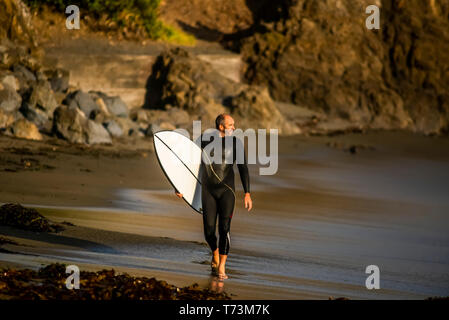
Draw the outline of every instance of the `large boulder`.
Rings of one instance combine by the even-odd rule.
[[[88,144],[104,143],[108,144],[112,142],[111,138],[107,130],[101,125],[87,118],[81,110],[77,108],[71,108],[64,106],[60,106],[55,110],[53,118],[53,132],[59,137],[67,140],[73,143]]]
[[[58,105],[50,84],[48,81],[41,79],[37,81],[23,94],[24,100],[20,108],[20,112],[30,121],[36,124],[40,130],[51,131],[51,121],[54,111]]]
[[[237,126],[243,128],[276,128],[285,134],[290,134],[300,132],[295,129],[295,124],[290,123],[283,118],[276,105],[271,98],[268,91],[256,86],[254,87],[232,81],[215,71],[210,64],[200,59],[180,48],[176,48],[162,53],[157,59],[153,67],[152,73],[148,81],[148,93],[145,106],[154,114],[136,114],[131,117],[140,118],[147,118],[152,125],[160,126],[163,122],[170,123],[171,126],[184,128],[190,130],[192,127],[191,120],[201,120],[203,128],[215,127],[215,119],[219,113],[231,113],[237,117]],[[166,110],[162,112],[157,109]]]
[[[152,73],[148,80],[147,89],[147,95],[144,107],[152,109],[164,109],[167,104],[187,111],[192,114],[208,106],[206,105],[213,102],[222,104],[225,99],[238,93],[240,85],[226,78],[213,69],[210,64],[200,59],[180,48],[176,48],[169,51],[163,52],[156,60],[153,66]]]
[[[42,110],[51,119],[54,111],[58,105],[53,92],[51,86],[49,82],[44,80],[40,80],[32,87],[30,97],[26,103],[32,108],[38,108]]]
[[[87,118],[91,118],[92,112],[96,111],[100,111],[100,109],[91,96],[87,93],[81,90],[79,90],[72,93],[67,96],[65,102],[67,106],[71,109],[78,109],[82,111]]]
[[[73,143],[85,143],[86,141],[84,131],[85,124],[87,120],[84,114],[77,108],[68,108],[64,106],[60,106],[55,110],[53,118],[53,132],[59,137],[67,140]]]
[[[112,143],[111,137],[109,133],[104,127],[104,126],[95,122],[91,120],[87,120],[87,125],[84,129],[86,138],[86,143],[89,144],[108,144]]]

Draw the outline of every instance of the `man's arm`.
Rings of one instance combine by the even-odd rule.
[[[247,159],[243,145],[240,140],[236,137],[235,136],[236,142],[236,153],[237,165],[245,194],[244,202],[245,206],[248,210],[249,212],[252,208],[252,200],[250,194],[250,181],[249,172],[247,164]],[[239,163],[239,158],[241,159],[242,158],[238,155],[243,155],[243,163]]]

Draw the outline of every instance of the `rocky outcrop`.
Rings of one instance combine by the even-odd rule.
[[[186,110],[191,113],[202,113],[209,103],[223,103],[223,100],[238,93],[239,89],[238,84],[222,76],[209,65],[181,48],[177,48],[170,51],[162,53],[156,60],[153,66],[151,75],[147,84],[148,93],[146,101],[146,107],[153,109],[163,109],[167,105]]]
[[[230,113],[238,119],[237,126],[243,129],[250,128],[278,128],[282,134],[298,133],[298,129],[284,118],[271,98],[267,90],[258,86],[250,86],[232,81],[213,70],[210,64],[179,48],[161,53],[153,66],[152,73],[148,81],[146,105],[147,109],[168,110],[172,113],[179,109],[187,113],[182,118],[189,118],[202,121],[205,128],[214,126],[214,121],[217,115],[224,112]]]
[[[89,144],[104,143],[108,144],[112,142],[108,131],[101,125],[92,120],[88,119],[80,109],[76,108],[72,108],[65,106],[60,106],[54,111],[53,127],[53,131],[56,135],[73,143],[80,143]]]
[[[261,20],[254,35],[232,42],[233,47],[237,43],[245,64],[243,75],[247,83],[267,86],[273,99],[306,107],[324,113],[329,117],[352,123],[356,127],[393,129],[402,128],[427,133],[437,133],[447,130],[449,122],[449,76],[447,72],[449,63],[449,1],[395,0],[391,1],[343,0],[320,1],[310,0],[285,0],[276,2],[278,17],[270,21]],[[368,30],[365,25],[365,8],[374,3],[381,9],[380,30]]]
[[[28,8],[21,0],[0,0],[0,39],[9,39],[15,42],[19,42],[24,44],[30,48],[37,48],[37,43],[35,40],[34,31],[31,20],[31,16]]]

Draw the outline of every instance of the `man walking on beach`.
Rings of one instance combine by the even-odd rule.
[[[247,162],[242,143],[239,139],[232,135],[235,129],[234,124],[234,120],[230,115],[224,114],[220,114],[216,119],[215,124],[218,131],[218,139],[221,144],[221,160],[212,162],[205,149],[214,139],[210,141],[201,141],[201,148],[203,149],[202,174],[201,178],[202,190],[203,225],[205,238],[212,251],[213,257],[211,263],[212,272],[218,273],[219,280],[223,280],[228,278],[225,272],[225,266],[230,245],[230,224],[235,208],[234,164],[237,163],[240,176],[245,194],[244,201],[245,208],[249,211],[253,208],[250,193],[249,173],[248,171]],[[219,238],[217,247],[216,227],[217,215],[218,220]],[[239,153],[243,153],[243,163],[236,161]],[[177,197],[182,198],[182,194],[176,192]],[[230,161],[229,156],[232,152],[232,161]],[[209,155],[213,157],[213,152]]]

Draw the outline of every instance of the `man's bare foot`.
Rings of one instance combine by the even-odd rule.
[[[225,272],[225,268],[224,265],[219,265],[218,270],[218,278],[221,280],[228,279],[228,277]]]
[[[230,278],[224,273],[219,273],[218,275],[218,279],[220,280],[224,280]]]
[[[219,258],[218,249],[214,252],[213,253],[213,258],[212,256],[211,266],[212,272],[216,274],[218,271],[219,262]]]

